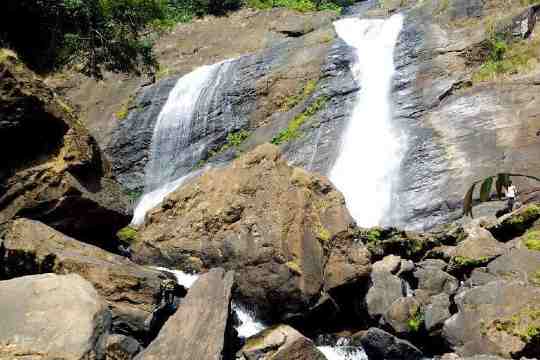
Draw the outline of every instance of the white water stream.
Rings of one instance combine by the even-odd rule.
[[[391,98],[392,80],[394,72],[394,51],[403,23],[402,14],[397,14],[387,19],[369,19],[345,18],[334,23],[336,31],[345,42],[356,50],[357,60],[352,68],[354,79],[360,83],[361,87],[351,118],[344,133],[339,155],[330,174],[331,180],[344,195],[350,212],[360,226],[367,227],[381,225],[391,205],[393,188],[404,152],[404,141],[393,126],[392,103]]]
[[[189,148],[192,130],[198,122],[207,120],[206,114],[199,114],[198,109],[207,109],[211,100],[231,64],[231,59],[220,63],[200,67],[179,79],[170,94],[158,117],[154,129],[150,151],[150,157],[145,174],[145,192],[137,204],[131,224],[137,226],[143,223],[147,212],[161,203],[164,198],[175,190],[187,180],[199,174],[199,172],[190,172],[200,157],[200,152],[205,148],[204,144],[196,149]]]

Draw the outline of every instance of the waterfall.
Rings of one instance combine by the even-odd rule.
[[[392,82],[394,71],[394,49],[403,24],[402,14],[397,14],[387,19],[367,19],[347,18],[334,22],[337,35],[355,50],[357,60],[351,69],[356,80],[361,86],[352,115],[344,133],[338,157],[330,174],[330,179],[345,196],[349,210],[359,225],[365,227],[380,225],[384,222],[384,217],[390,209],[393,192],[393,187],[405,149],[399,133],[393,127],[393,122],[391,98]]]
[[[236,328],[239,337],[244,338],[248,338],[257,334],[267,328],[267,326],[261,322],[255,319],[254,311],[249,309],[245,306],[238,303],[234,302],[232,308],[236,315],[240,324]]]
[[[200,122],[206,122],[208,113],[211,109],[212,101],[217,90],[224,80],[226,74],[233,60],[228,60],[216,64],[200,67],[179,79],[170,93],[166,102],[158,116],[154,129],[150,150],[150,157],[145,172],[145,185],[144,194],[137,204],[131,224],[136,226],[142,224],[146,213],[161,202],[168,195],[179,187],[187,180],[199,174],[199,172],[189,173],[195,168],[208,144],[204,141],[197,144],[191,144],[193,127]]]

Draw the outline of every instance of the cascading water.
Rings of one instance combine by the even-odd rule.
[[[337,35],[356,51],[357,60],[352,69],[355,79],[362,85],[350,120],[345,131],[338,157],[330,175],[331,180],[344,195],[351,213],[360,226],[367,227],[381,225],[391,205],[393,185],[404,153],[404,142],[392,124],[392,107],[391,100],[392,80],[394,72],[394,49],[403,24],[402,14],[397,14],[387,19],[368,19],[346,18],[334,23]]]
[[[322,346],[318,346],[318,348],[325,356],[329,360],[368,360],[367,356],[362,348],[357,346],[350,346],[350,339],[342,338],[337,340],[336,344],[331,346],[329,345]]]
[[[231,59],[223,62],[198,68],[192,72],[180,78],[171,92],[157,119],[154,129],[150,152],[150,157],[145,174],[145,192],[137,204],[132,221],[132,225],[140,225],[144,220],[146,212],[156,206],[168,195],[190,178],[196,176],[199,172],[190,172],[201,158],[201,154],[206,148],[205,143],[190,147],[191,135],[194,124],[200,121],[207,121],[206,111],[210,108],[210,104],[217,89],[220,85],[232,62]]]

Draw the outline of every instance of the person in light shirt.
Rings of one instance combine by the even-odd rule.
[[[506,189],[506,193],[507,203],[508,209],[510,212],[513,211],[514,206],[517,194],[517,190],[516,188],[510,180],[508,186]]]

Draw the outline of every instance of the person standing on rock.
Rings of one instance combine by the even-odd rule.
[[[506,189],[507,207],[509,212],[513,211],[516,198],[517,194],[517,190],[516,188],[510,180]]]

